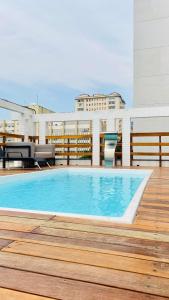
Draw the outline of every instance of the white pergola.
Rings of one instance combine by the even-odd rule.
[[[31,109],[29,108],[15,103],[5,99],[0,98],[0,108],[1,108],[21,114],[20,115],[19,119],[20,123],[20,134],[26,135],[25,136],[25,140],[27,140],[29,135],[33,135],[33,115],[36,113]]]
[[[47,134],[47,126],[48,122],[63,121],[92,121],[92,125],[93,143],[92,147],[93,155],[93,166],[99,166],[100,162],[100,126],[101,120],[107,120],[107,132],[115,132],[115,119],[122,119],[122,133],[123,137],[122,141],[123,153],[122,162],[123,160],[123,166],[130,166],[130,139],[131,123],[131,119],[145,118],[164,117],[169,117],[169,106],[155,107],[136,108],[116,110],[109,111],[91,112],[83,112],[61,113],[40,114],[36,114],[33,110],[18,104],[0,98],[0,107],[8,110],[16,112],[20,114],[20,134],[24,134],[27,141],[28,135],[34,135],[35,122],[39,122],[39,140],[41,145],[46,142],[45,138]],[[169,130],[169,126],[166,131]]]
[[[93,166],[99,166],[100,162],[100,120],[107,120],[107,131],[111,132],[115,131],[115,119],[122,119],[122,127],[123,141],[122,139],[123,155],[122,159],[123,163],[123,166],[130,166],[130,139],[131,123],[131,119],[139,118],[164,117],[169,117],[169,106],[164,106],[162,107],[155,107],[137,108],[116,110],[112,111],[88,112],[59,113],[47,114],[39,114],[33,116],[33,122],[39,122],[39,130],[40,142],[41,144],[45,143],[45,138],[47,131],[47,123],[54,121],[92,121],[93,147],[92,146],[93,156]]]

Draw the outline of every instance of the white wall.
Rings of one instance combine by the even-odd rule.
[[[152,106],[152,107],[169,105],[169,0],[134,0],[134,107],[145,107]],[[160,132],[165,131],[169,131],[169,118],[160,118],[156,118],[135,120],[133,127],[135,132],[154,131]],[[145,151],[145,148],[140,148],[139,151]],[[143,166],[143,163],[139,164]]]
[[[169,0],[134,0],[134,106],[140,107],[141,106],[152,106],[156,105],[160,106],[169,104]]]

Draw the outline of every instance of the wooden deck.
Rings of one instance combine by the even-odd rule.
[[[156,300],[169,299],[169,168],[157,168],[152,175],[140,204],[135,222],[131,225],[121,225],[110,223],[77,219],[35,214],[16,213],[0,211],[0,300],[41,300],[45,299],[102,300]],[[9,171],[0,171],[0,175],[6,175]]]

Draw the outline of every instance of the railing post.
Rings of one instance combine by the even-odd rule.
[[[100,120],[98,119],[94,119],[93,122],[93,130],[92,147],[92,156],[93,166],[100,166]]]
[[[46,122],[44,121],[40,121],[39,124],[39,144],[45,144],[46,142]]]
[[[130,119],[129,117],[125,117],[123,118],[122,133],[122,160],[123,166],[130,166],[131,162],[130,161],[130,129],[131,131],[130,124]]]
[[[133,137],[131,132],[130,137],[130,153],[134,152],[133,151],[133,147],[132,145],[133,141]],[[132,167],[133,165],[133,158],[132,154],[130,158],[131,164]]]
[[[163,166],[162,165],[162,155],[161,157],[162,149],[161,144],[162,138],[161,140],[161,135],[159,135],[159,144],[160,142],[159,149],[159,167]]]
[[[70,153],[70,148],[68,146],[67,151],[68,152],[67,155],[68,153],[67,158],[67,164],[69,167],[70,162],[69,151]],[[67,142],[69,146],[70,143],[70,139],[68,137]]]
[[[92,146],[90,148],[90,152],[92,153],[91,156],[91,167],[93,163],[93,157]],[[89,138],[89,143],[92,145],[92,135],[90,139]]]
[[[4,158],[3,160],[3,169],[7,168],[6,167],[6,162]],[[3,144],[7,143],[6,142],[6,136],[3,136]],[[5,145],[3,145],[3,156],[5,156]]]

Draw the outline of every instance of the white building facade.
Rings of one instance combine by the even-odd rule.
[[[169,105],[169,0],[134,0],[134,103],[133,101],[134,107],[155,107],[158,112],[158,107]],[[139,120],[133,119],[132,122],[133,132],[165,132],[169,131],[169,117],[162,118],[157,114],[156,118],[151,117],[144,119],[140,118]],[[153,146],[147,147],[137,147],[137,151],[142,152],[148,151],[153,152],[158,152],[160,148]],[[147,156],[147,159],[152,159],[153,162],[140,162],[139,165],[158,165],[158,161],[156,164],[153,160],[154,157]],[[149,142],[159,142],[158,137],[149,138]],[[161,142],[168,142],[167,138],[163,137]],[[145,138],[137,140],[140,142],[146,142]],[[135,146],[132,150],[136,150]],[[167,151],[166,147],[164,151]],[[135,139],[136,143],[137,139]]]
[[[116,93],[111,93],[111,94],[104,95],[106,94],[93,94],[95,95],[82,94],[79,96],[75,98],[75,111],[103,111],[108,110],[121,109],[125,108],[125,102],[120,94]]]
[[[169,105],[169,0],[134,0],[134,107],[146,107],[150,106],[153,107]],[[154,119],[150,118],[144,124],[140,119],[140,122],[134,122],[134,131],[142,131],[146,130],[155,131],[168,131],[169,118],[162,119],[158,118]]]

